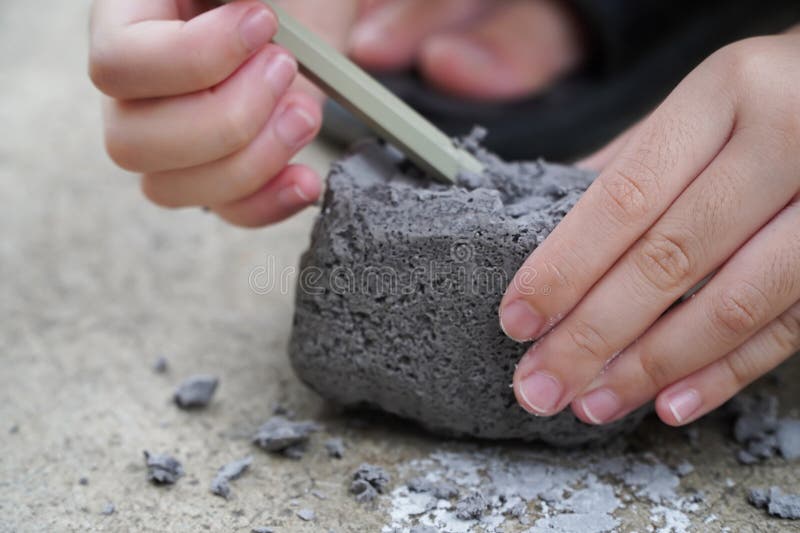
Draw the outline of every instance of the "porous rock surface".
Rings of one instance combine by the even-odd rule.
[[[462,176],[460,186],[449,187],[421,179],[397,151],[376,142],[362,143],[331,169],[323,208],[312,232],[310,248],[302,258],[289,356],[299,377],[324,397],[347,406],[369,406],[411,419],[438,433],[494,439],[540,440],[558,446],[572,446],[600,440],[637,426],[643,415],[641,411],[607,427],[586,426],[568,411],[551,418],[534,418],[518,406],[510,386],[515,365],[527,347],[505,337],[498,324],[498,308],[501,297],[518,268],[576,202],[595,176],[591,172],[542,162],[506,163],[483,150],[474,137],[463,144],[487,165],[483,176]],[[536,290],[555,291],[559,287],[541,287]]]

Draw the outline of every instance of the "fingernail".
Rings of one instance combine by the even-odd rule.
[[[267,10],[263,8],[254,8],[245,15],[239,25],[238,31],[243,44],[247,50],[254,51],[266,45],[271,39],[275,26],[275,21],[273,15]]]
[[[524,402],[523,407],[537,415],[549,415],[559,402],[563,392],[563,388],[556,378],[548,374],[541,372],[536,372],[521,380],[519,387],[519,392]]]
[[[283,53],[279,53],[269,59],[266,66],[265,76],[267,83],[275,96],[279,96],[290,86],[297,72],[297,62],[291,57]]]
[[[524,300],[519,299],[512,302],[504,307],[500,313],[500,319],[501,327],[507,336],[519,342],[529,341],[536,338],[544,324],[544,319]]]
[[[615,393],[606,388],[601,388],[593,391],[584,396],[580,400],[581,406],[584,412],[591,422],[598,425],[603,424],[611,420],[621,410],[621,402]]]
[[[278,118],[276,126],[276,132],[278,137],[289,147],[299,147],[311,134],[316,126],[316,121],[313,116],[303,109],[295,105],[289,105]]]
[[[699,410],[702,405],[702,400],[700,395],[696,389],[688,388],[674,394],[667,398],[667,405],[678,423],[682,423],[690,418]]]
[[[301,205],[305,205],[311,202],[311,200],[298,185],[293,185],[288,187],[287,187],[278,192],[277,197],[278,202],[283,206],[289,208],[293,208]]]

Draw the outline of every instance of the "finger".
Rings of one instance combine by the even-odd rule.
[[[684,302],[662,318],[638,341],[620,354],[616,361],[592,383],[587,393],[574,403],[581,417],[595,423],[605,423],[616,419],[652,399],[659,391],[731,353],[800,299],[800,280],[796,277],[800,267],[800,204],[796,203],[784,210],[734,255],[722,269],[692,298]],[[682,395],[670,404],[674,419],[689,420],[700,407],[699,396]],[[751,369],[740,367],[736,371],[742,378],[749,375]]]
[[[354,28],[349,45],[349,52],[352,58],[366,68],[378,70],[391,70],[405,68],[411,65],[424,38],[436,32],[452,28],[481,14],[488,4],[485,0],[438,0],[434,2],[427,0],[394,0],[377,6],[365,15]]]
[[[316,101],[301,93],[290,93],[280,102],[273,116],[255,140],[244,149],[225,158],[198,167],[145,175],[142,184],[145,195],[153,202],[164,207],[211,206],[230,203],[253,194],[282,170],[299,150],[311,141],[318,132],[321,124],[321,109]]]
[[[146,173],[191,167],[222,158],[248,145],[261,130],[273,111],[275,103],[295,78],[298,66],[293,58],[277,46],[270,45],[248,61],[239,71],[217,87],[189,95],[162,99],[125,102],[112,101],[106,107],[106,139],[108,152],[117,164],[129,170]]]
[[[97,0],[93,9],[91,38],[90,75],[96,86],[106,94],[119,99],[133,99],[184,94],[210,88],[226,79],[249,57],[268,43],[276,32],[277,22],[272,12],[260,2],[249,0],[228,4],[199,15],[187,21],[179,20],[180,13],[175,0],[151,0],[144,2],[125,0]]]
[[[657,415],[666,423],[673,426],[689,424],[720,406],[755,380],[771,370],[800,350],[800,303],[798,303],[734,351],[664,390],[657,398],[655,404]]]
[[[313,204],[318,198],[321,192],[321,182],[315,172],[309,168],[301,165],[293,165],[287,167],[273,180],[268,183],[248,198],[226,205],[212,208],[221,218],[235,225],[254,228],[278,222]]]
[[[707,69],[700,69],[691,74],[635,133],[621,153],[601,174],[573,209],[526,261],[506,291],[500,307],[501,326],[510,337],[522,341],[537,338],[565,316],[612,265],[659,218],[686,187],[714,158],[727,141],[734,124],[734,104],[720,78]]]
[[[425,40],[419,54],[421,69],[427,80],[446,92],[468,99],[512,99],[530,95],[547,86],[564,73],[577,66],[583,54],[573,18],[560,2],[515,0],[501,4],[491,13],[477,21],[467,29],[440,35],[435,34]]]
[[[518,366],[515,379],[520,395],[537,413],[549,415],[559,411],[587,387],[613,357],[642,335],[673,303],[735,253],[738,247],[785,207],[786,200],[798,193],[795,160],[787,143],[774,143],[769,137],[770,133],[752,125],[736,132],[721,153],[682,194],[659,221],[629,250],[562,322],[540,341],[533,352],[525,356]],[[678,361],[689,346],[681,345],[685,340],[696,341],[682,332],[690,330],[699,335],[711,325],[694,316],[681,326],[668,329],[671,349],[680,344],[683,349],[652,351],[643,338],[637,345],[637,350],[645,350],[648,359]],[[799,298],[799,294],[784,302],[778,295],[770,295],[768,310],[776,306],[778,314]],[[772,177],[769,188],[756,178],[768,168]],[[724,355],[734,346],[718,346],[706,355]],[[752,324],[757,330],[773,317],[764,316],[761,323]],[[739,344],[756,330],[741,333],[747,336],[734,340]],[[545,375],[550,387],[541,388]],[[629,390],[638,387],[635,381],[629,384]]]

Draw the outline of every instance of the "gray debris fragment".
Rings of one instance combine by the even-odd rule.
[[[408,488],[413,492],[420,493],[429,493],[438,499],[449,499],[458,497],[459,493],[458,488],[453,484],[446,481],[433,482],[423,477],[418,477],[411,480],[407,483]]]
[[[337,459],[343,458],[345,449],[344,443],[341,438],[332,438],[327,440],[324,445],[329,457]]]
[[[796,419],[783,419],[779,421],[776,436],[777,446],[782,456],[788,460],[794,460],[800,458],[800,420]]]
[[[474,492],[459,501],[456,506],[456,515],[459,519],[466,520],[477,520],[481,518],[486,510],[489,508],[489,503],[480,492]]]
[[[304,508],[297,511],[296,515],[302,520],[307,522],[314,521],[316,516],[314,510],[309,508]]]
[[[676,467],[675,471],[679,477],[684,477],[694,472],[695,468],[691,463],[687,461],[683,461]]]
[[[291,420],[295,418],[295,412],[291,409],[282,404],[279,403],[274,405],[272,414],[275,416],[280,416]]]
[[[759,458],[755,456],[746,450],[742,449],[737,452],[736,458],[738,462],[743,465],[752,465],[757,463],[760,461]]]
[[[698,490],[697,491],[693,491],[690,495],[690,501],[694,503],[701,503],[705,502],[707,496],[705,492],[706,491]]]
[[[152,454],[144,450],[144,455],[147,468],[147,479],[155,484],[174,484],[184,473],[181,463],[173,457],[167,454]]]
[[[527,502],[523,501],[520,501],[509,510],[509,515],[515,518],[523,525],[527,525],[531,522],[527,514],[528,510]]]
[[[741,395],[731,401],[731,407],[737,415],[733,428],[734,439],[741,445],[741,450],[737,454],[737,460],[743,464],[753,464],[761,460],[772,458],[778,449],[778,444],[776,432],[779,428],[778,413],[778,399],[774,396],[753,396]]]
[[[201,408],[207,406],[211,400],[217,388],[219,382],[218,378],[208,375],[195,375],[184,380],[176,389],[174,395],[174,401],[180,408],[184,409]]]
[[[228,499],[230,495],[230,481],[236,480],[244,474],[252,463],[253,457],[249,456],[225,465],[219,469],[214,479],[212,480],[210,490],[214,494],[222,497]]]
[[[749,503],[758,508],[766,509],[770,515],[781,518],[795,520],[800,520],[800,494],[788,494],[783,492],[780,488],[773,486],[768,491],[765,489],[751,489],[748,498]]]
[[[154,372],[159,374],[163,374],[167,372],[169,367],[168,360],[164,356],[160,356],[152,363],[152,368]]]
[[[350,490],[351,494],[353,494],[357,502],[362,503],[366,503],[375,500],[378,496],[377,490],[369,483],[363,480],[355,480],[351,483]]]
[[[252,439],[253,443],[266,451],[274,453],[282,453],[287,457],[296,459],[301,458],[305,450],[305,446],[311,434],[319,430],[319,426],[312,422],[294,422],[280,416],[275,416],[260,426]]]
[[[89,484],[89,480],[88,477],[84,476],[83,476],[79,478],[78,483],[81,485],[86,486]]]
[[[374,500],[378,494],[384,494],[390,481],[390,477],[384,469],[378,466],[364,463],[362,463],[353,475],[353,480],[350,487],[350,492],[355,495],[357,501],[361,503],[368,502]]]
[[[312,489],[311,494],[318,499],[323,500],[329,499],[328,498],[328,496],[324,493],[318,490],[313,490]]]
[[[674,500],[676,496],[675,491],[680,484],[680,479],[665,465],[659,463],[651,464],[639,462],[631,464],[627,471],[623,474],[622,479],[628,486],[637,487],[636,495],[645,497],[650,501],[654,503],[665,503]]]
[[[288,447],[281,452],[285,457],[294,460],[300,460],[305,455],[306,451],[306,443],[301,443],[294,445]]]
[[[766,508],[769,502],[769,491],[766,489],[758,488],[754,488],[749,491],[748,498],[748,502],[754,506],[758,508]]]
[[[432,526],[424,525],[418,525],[410,528],[410,533],[440,533],[440,530]]]
[[[534,532],[571,533],[575,532],[588,533],[606,533],[615,531],[619,524],[611,515],[587,515],[579,513],[565,513],[556,515],[549,517],[545,517],[538,519],[530,531]],[[671,529],[659,529],[659,531],[678,531],[685,533],[685,530]]]
[[[115,505],[111,502],[107,502],[103,508],[100,513],[102,515],[109,516],[113,514],[114,514],[115,510],[116,510]]]
[[[256,527],[251,529],[251,533],[274,533],[273,529],[268,527],[260,526],[261,527]]]
[[[17,434],[19,431],[19,425],[15,424],[9,428],[9,434]]]

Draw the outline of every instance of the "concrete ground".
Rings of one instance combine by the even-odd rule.
[[[684,433],[648,420],[636,434],[604,450],[566,453],[529,446],[442,441],[400,421],[340,414],[297,381],[288,364],[285,349],[292,313],[291,285],[262,295],[251,288],[251,276],[272,257],[279,269],[291,269],[303,248],[315,213],[311,210],[278,227],[250,232],[232,228],[197,210],[167,212],[149,205],[139,195],[136,178],[115,168],[103,155],[98,96],[85,76],[87,1],[2,0],[0,8],[0,193],[6,207],[0,213],[0,364],[0,531],[247,531],[256,526],[272,526],[277,531],[377,531],[397,521],[397,498],[383,495],[375,505],[358,505],[347,492],[348,476],[363,461],[385,466],[399,487],[412,465],[446,451],[457,457],[496,457],[500,464],[534,461],[559,469],[587,457],[637,456],[672,466],[688,459],[696,470],[680,481],[679,496],[701,489],[706,496],[701,509],[685,513],[693,531],[789,531],[793,523],[772,520],[745,503],[746,487],[772,485],[798,490],[800,465],[777,459],[750,468],[737,465],[725,420],[717,416],[699,424],[699,444],[691,447]],[[276,402],[323,423],[326,431],[313,439],[307,456],[299,461],[276,458],[251,447],[247,436],[269,416]],[[169,401],[175,382],[194,372],[211,372],[221,377],[221,386],[209,410],[186,414]],[[659,522],[657,509],[622,483],[611,481],[617,494],[631,502],[616,512],[620,531],[645,531]],[[182,460],[187,474],[172,488],[159,488],[146,483],[141,451],[170,452]],[[218,466],[251,453],[255,458],[250,472],[234,484],[229,502],[209,494],[208,485]],[[766,383],[761,386],[780,396],[783,413],[798,415],[799,389]],[[344,460],[330,460],[321,445],[329,435],[343,437],[348,447]],[[302,156],[323,170],[331,153],[316,145]],[[150,363],[161,354],[169,359],[170,372],[157,376]],[[800,373],[797,360],[782,370],[785,383],[796,383]],[[315,510],[316,520],[303,523],[294,513],[307,507]],[[503,531],[524,531],[529,527],[508,520]],[[110,516],[99,513],[109,502],[116,508]],[[545,511],[531,504],[531,521]],[[516,481],[541,485],[543,478]]]

